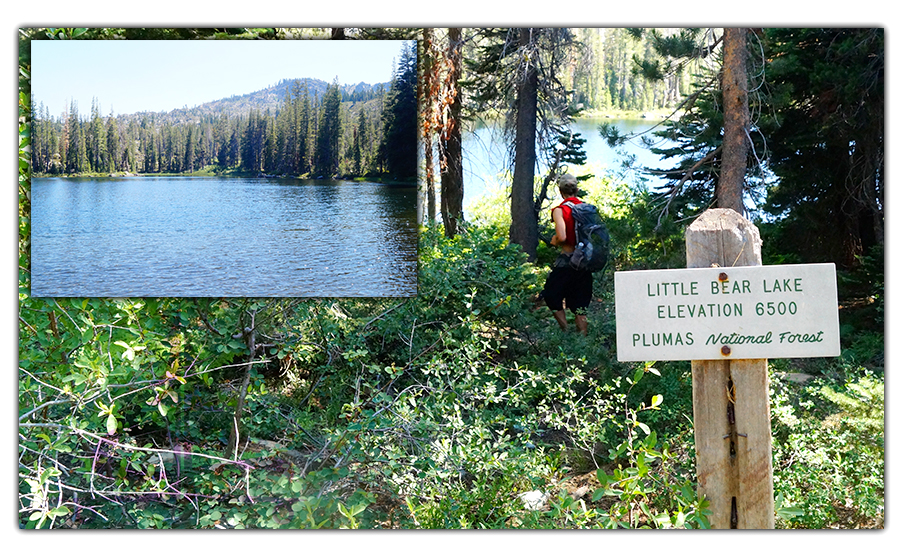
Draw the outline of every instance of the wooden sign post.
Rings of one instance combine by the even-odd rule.
[[[768,384],[767,359],[731,360],[692,360],[693,407],[695,434],[696,464],[699,494],[705,496],[710,502],[712,528],[774,529],[774,503],[771,430]],[[758,230],[753,224],[731,209],[711,209],[702,215],[686,230],[687,268],[706,268],[716,266],[761,266],[761,241]]]
[[[663,360],[692,360],[693,407],[699,493],[710,502],[712,528],[774,529],[774,504],[767,358],[829,356],[840,354],[836,282],[834,264],[761,266],[761,241],[757,227],[731,209],[709,209],[686,230],[687,270],[656,270],[615,273],[618,359],[622,361]]]

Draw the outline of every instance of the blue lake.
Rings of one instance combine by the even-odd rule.
[[[578,118],[571,125],[573,132],[579,133],[586,141],[583,147],[587,164],[597,167],[604,172],[594,172],[595,176],[601,176],[606,172],[612,172],[615,178],[632,184],[642,180],[651,189],[660,185],[665,181],[642,175],[641,167],[672,168],[676,161],[662,162],[659,156],[652,153],[642,137],[649,139],[658,147],[660,139],[652,135],[653,131],[661,129],[660,122],[646,119]],[[508,140],[503,136],[502,125],[498,123],[479,123],[463,134],[464,210],[469,211],[469,207],[479,198],[485,194],[505,187],[511,177],[511,168],[508,163]],[[616,127],[622,135],[635,135],[619,148],[613,150],[599,133],[599,126],[605,122]],[[622,153],[634,156],[634,165],[627,169],[622,169]],[[546,166],[538,166],[536,174],[546,173]]]
[[[35,178],[32,183],[31,293],[35,296],[126,297],[409,297],[417,293],[416,189],[369,182],[295,179],[180,177],[141,177],[105,178]]]

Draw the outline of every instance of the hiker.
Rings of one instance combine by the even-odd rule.
[[[578,181],[572,174],[566,173],[558,179],[558,188],[563,201],[551,210],[551,215],[555,228],[555,233],[551,239],[550,244],[559,248],[561,252],[552,267],[545,284],[542,294],[547,305],[563,330],[567,330],[566,308],[575,314],[576,329],[582,334],[587,335],[587,321],[586,312],[592,296],[592,272],[574,269],[568,263],[575,249],[576,241],[575,227],[571,209],[563,204],[568,202],[574,204],[583,203],[576,196],[578,189]]]

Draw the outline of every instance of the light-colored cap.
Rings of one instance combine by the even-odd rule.
[[[578,182],[575,176],[569,173],[566,173],[559,177],[558,182],[558,186],[561,191],[565,191],[567,193],[573,193],[577,190]]]

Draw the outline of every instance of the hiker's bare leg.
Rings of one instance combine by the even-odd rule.
[[[553,311],[553,314],[562,330],[567,330],[567,323],[566,314],[565,310],[559,310],[557,311]]]
[[[586,315],[576,315],[575,317],[576,327],[579,332],[584,335],[587,335],[587,319]]]

